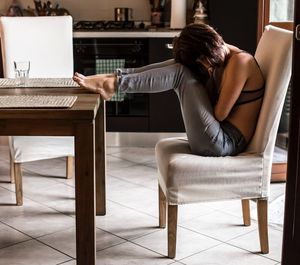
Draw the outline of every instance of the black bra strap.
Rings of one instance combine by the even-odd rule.
[[[237,106],[248,103],[255,101],[263,97],[264,95],[264,87],[254,90],[242,91],[236,103],[235,102],[235,106]]]

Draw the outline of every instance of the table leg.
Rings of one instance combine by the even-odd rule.
[[[95,157],[94,153],[95,143],[95,128],[93,122],[81,122],[76,125],[75,140],[75,185],[76,207],[76,247],[77,265],[94,265],[96,260],[95,255],[96,251],[95,242],[95,167]]]
[[[98,111],[95,121],[95,154],[96,166],[95,164],[96,172],[96,215],[106,215],[106,186],[105,188],[106,182],[106,154],[105,150],[106,146],[106,131],[105,108],[105,101],[101,101],[101,104]]]

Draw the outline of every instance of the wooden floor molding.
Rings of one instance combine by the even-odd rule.
[[[287,163],[285,162],[283,163],[273,163],[272,165],[271,182],[284,182],[286,181],[287,169]]]

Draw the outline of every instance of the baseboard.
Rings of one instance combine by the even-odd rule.
[[[284,182],[286,181],[287,171],[287,163],[273,163],[272,165],[271,182]]]
[[[171,133],[167,132],[153,133],[144,132],[140,133],[132,132],[107,132],[106,135],[106,145],[116,147],[116,146],[123,147],[155,147],[156,144],[160,139],[172,137],[186,137],[186,133]]]

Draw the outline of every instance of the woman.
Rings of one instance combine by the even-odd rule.
[[[174,39],[174,59],[159,63],[137,68],[118,69],[117,74],[97,75],[87,77],[77,73],[73,76],[74,81],[86,88],[101,95],[103,99],[109,100],[117,90],[128,93],[154,93],[174,89],[178,96],[180,102],[189,144],[193,153],[205,156],[217,156],[236,155],[245,149],[255,130],[264,92],[264,80],[258,64],[253,56],[232,45],[225,43],[220,35],[211,27],[205,24],[190,24],[183,29],[179,37]]]

